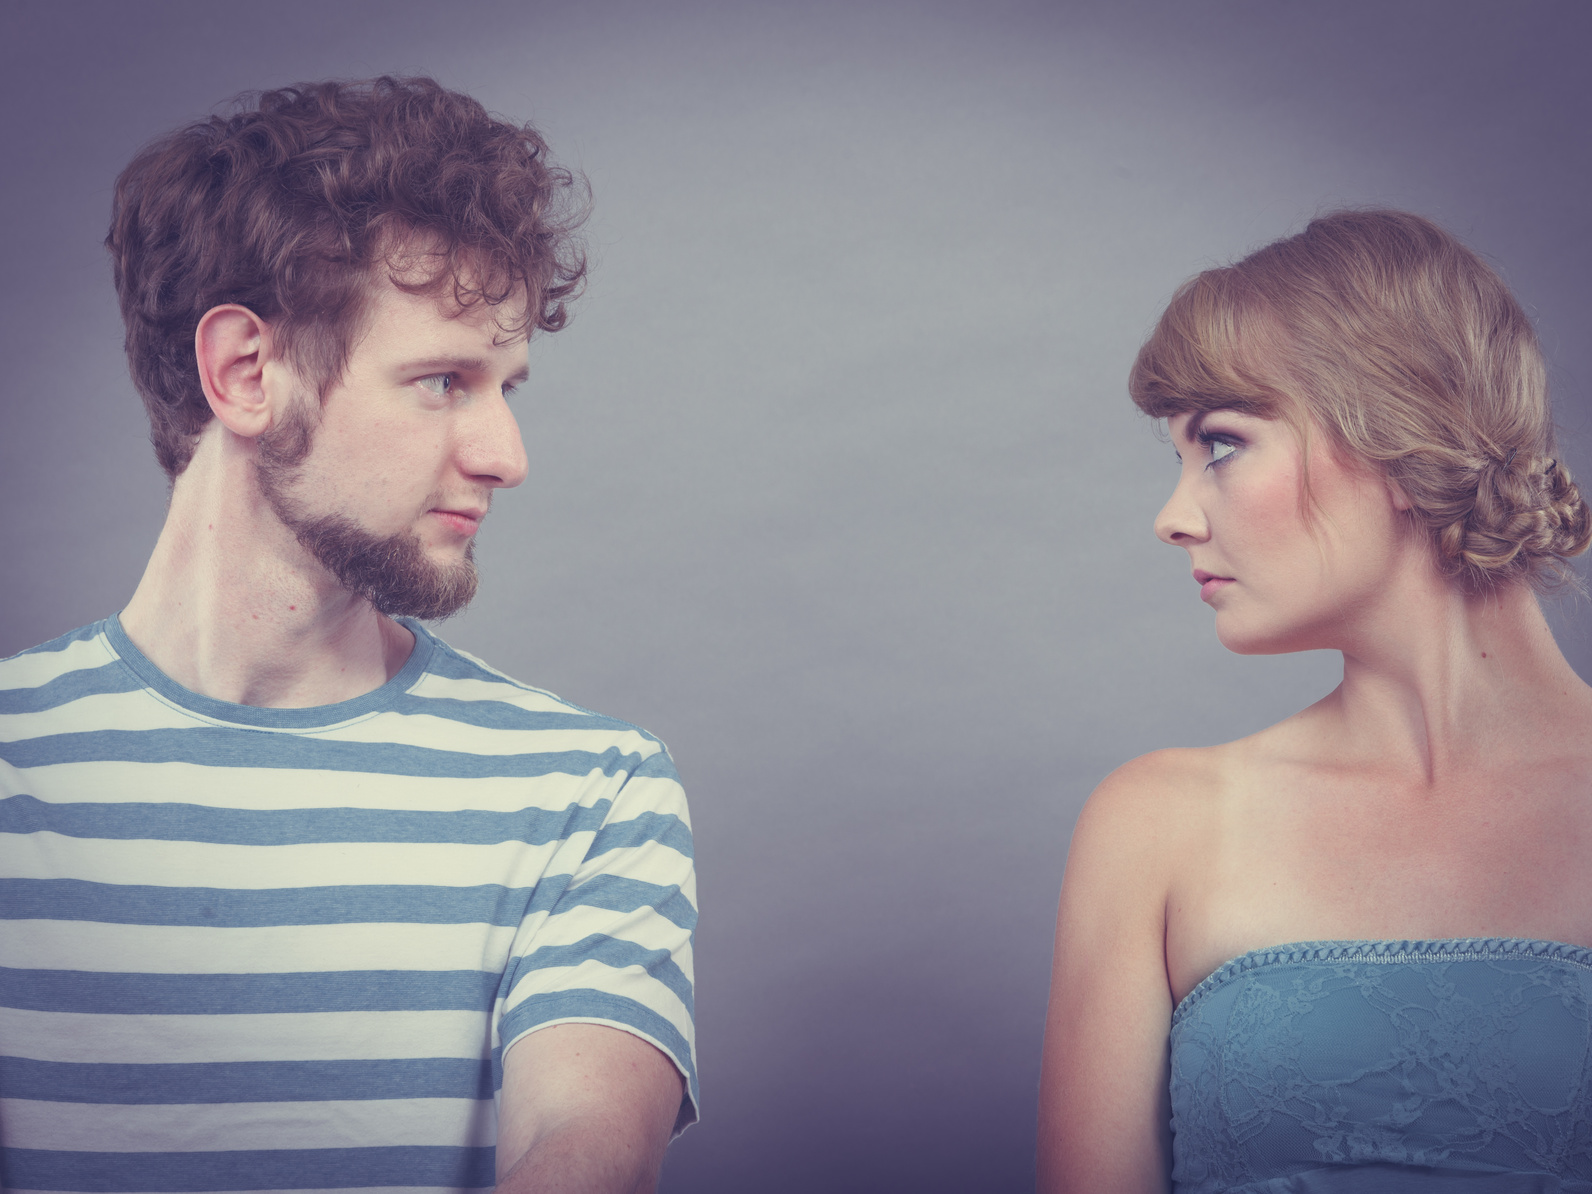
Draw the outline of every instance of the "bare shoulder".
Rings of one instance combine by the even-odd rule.
[[[1063,880],[1061,930],[1074,938],[1098,936],[1103,946],[1125,931],[1142,934],[1160,950],[1169,895],[1178,884],[1182,869],[1201,856],[1220,828],[1220,798],[1231,763],[1229,747],[1160,750],[1129,761],[1108,775],[1090,796],[1078,818],[1069,848]]]
[[[1108,775],[1092,793],[1079,816],[1069,849],[1063,884],[1064,900],[1096,905],[1098,914],[1111,921],[1133,916],[1160,936],[1168,897],[1219,841],[1237,776],[1245,771],[1245,741],[1210,747],[1163,749],[1132,759]]]
[[[1224,771],[1232,765],[1232,754],[1248,740],[1208,747],[1160,749],[1137,757],[1121,765],[1103,780],[1096,792],[1111,800],[1131,800],[1136,798],[1173,799],[1196,797],[1217,783]]]
[[[1086,803],[1074,831],[1062,884],[1043,1057],[1040,1099],[1039,1188],[1048,1191],[1165,1191],[1169,1157],[1167,1088],[1168,1032],[1173,1005],[1165,952],[1168,903],[1185,859],[1197,853],[1201,836],[1210,832],[1212,801],[1220,789],[1226,748],[1160,750],[1125,763],[1102,781]]]
[[[1099,784],[1084,806],[1075,833],[1088,839],[1126,835],[1145,848],[1177,847],[1207,821],[1234,768],[1239,765],[1235,757],[1242,743],[1211,747],[1163,749],[1140,756],[1118,767]]]

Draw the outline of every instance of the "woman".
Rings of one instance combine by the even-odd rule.
[[[1245,655],[1332,648],[1343,653],[1343,683],[1322,701],[1262,732],[1223,746],[1152,753],[1117,770],[1090,797],[1072,839],[1060,906],[1041,1095],[1041,1191],[1173,1191],[1592,1190],[1592,694],[1559,652],[1536,600],[1592,538],[1592,517],[1555,451],[1540,354],[1525,314],[1495,274],[1449,234],[1417,215],[1370,211],[1336,213],[1230,267],[1205,272],[1180,289],[1135,363],[1129,388],[1142,411],[1167,420],[1182,474],[1155,527],[1162,541],[1185,549],[1223,645]]]

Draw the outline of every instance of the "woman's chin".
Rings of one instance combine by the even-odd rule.
[[[1227,650],[1240,655],[1265,655],[1289,653],[1312,649],[1313,645],[1304,641],[1303,636],[1282,627],[1263,627],[1252,624],[1246,625],[1234,618],[1225,619],[1219,614],[1216,620],[1217,638]]]

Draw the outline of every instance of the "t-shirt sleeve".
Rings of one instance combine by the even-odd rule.
[[[695,1055],[692,939],[697,918],[692,837],[684,793],[667,750],[653,740],[654,752],[639,760],[631,771],[615,771],[606,814],[581,855],[572,834],[567,872],[545,875],[537,886],[551,891],[546,901],[538,891],[538,909],[527,915],[514,940],[499,1006],[498,1035],[503,1051],[531,1031],[559,1023],[598,1023],[639,1035],[673,1060],[685,1081],[686,1091],[675,1127],[677,1132],[698,1119],[698,1084]]]

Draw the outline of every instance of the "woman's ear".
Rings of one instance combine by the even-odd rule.
[[[1386,479],[1385,483],[1395,509],[1401,512],[1407,512],[1413,509],[1414,505],[1402,486],[1392,479]]]
[[[207,311],[196,326],[195,351],[200,383],[215,418],[231,432],[246,438],[255,438],[271,427],[272,413],[263,380],[265,364],[270,354],[271,329],[268,324],[248,308],[235,304],[222,304]]]

